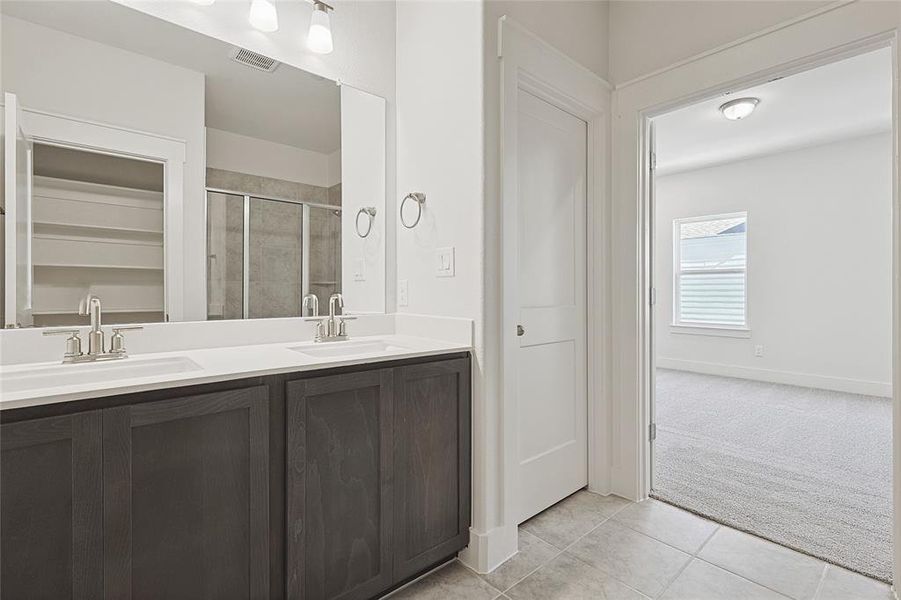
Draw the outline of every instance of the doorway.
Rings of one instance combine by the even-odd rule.
[[[651,270],[656,300],[651,311],[652,496],[726,524],[873,577],[890,581],[892,569],[892,50],[872,50],[657,115],[652,119]],[[731,111],[743,101],[744,115]]]

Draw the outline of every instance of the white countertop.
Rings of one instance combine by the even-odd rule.
[[[367,337],[354,337],[351,341],[319,344],[307,341],[183,350],[165,352],[134,354],[128,358],[117,361],[60,365],[59,361],[23,364],[0,367],[0,410],[4,410],[152,390],[283,373],[300,372],[466,351],[471,350],[470,346],[457,342],[451,342],[401,335],[379,335]],[[131,361],[135,364],[155,361],[161,363],[187,358],[197,365],[190,370],[139,377],[118,378],[80,383],[54,384],[60,373],[69,373],[81,369],[102,369],[106,365],[126,365]],[[345,344],[364,344],[368,342],[384,342],[391,346],[386,350],[373,353],[327,357],[314,357],[292,349],[335,347]],[[22,390],[4,391],[3,378],[40,375],[44,369],[46,373],[47,384]]]

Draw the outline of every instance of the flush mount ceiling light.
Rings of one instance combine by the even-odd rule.
[[[275,5],[268,0],[252,0],[248,20],[253,27],[264,32],[273,32],[278,30],[278,20],[277,11]]]
[[[319,54],[330,54],[333,50],[333,44],[328,11],[334,8],[322,2],[314,1],[310,25],[307,37],[307,47],[312,51]]]
[[[729,120],[740,120],[752,114],[760,101],[759,98],[749,97],[732,100],[721,105],[719,109],[725,118]]]
[[[214,0],[190,0],[192,3],[203,6],[207,6],[211,5],[216,1]]]

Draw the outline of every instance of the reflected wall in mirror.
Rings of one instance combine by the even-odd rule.
[[[302,316],[304,295],[314,294],[324,308],[331,294],[342,292],[349,312],[384,312],[385,103],[382,99],[105,0],[35,2],[11,0],[0,4],[4,141],[3,326],[55,326],[87,323],[77,312],[79,299],[90,293],[102,298],[105,323]],[[371,233],[363,239],[356,233],[355,218],[362,207],[375,209]]]

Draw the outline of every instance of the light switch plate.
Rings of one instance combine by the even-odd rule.
[[[408,294],[408,280],[403,279],[398,281],[398,306],[404,307],[408,306],[409,301]]]
[[[441,277],[455,277],[455,251],[454,247],[446,247],[436,249],[436,276]]]
[[[363,258],[359,258],[354,260],[354,268],[353,273],[354,281],[365,281],[365,266]]]

